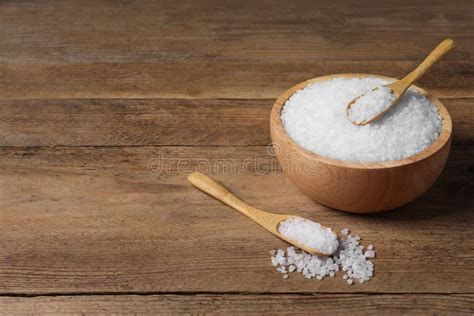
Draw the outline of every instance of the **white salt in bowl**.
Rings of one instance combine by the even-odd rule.
[[[281,112],[286,100],[297,91],[304,88],[309,84],[341,77],[351,78],[372,77],[395,80],[388,77],[365,74],[336,74],[311,79],[296,85],[284,92],[276,101],[272,109],[270,122],[271,136],[276,155],[283,171],[295,185],[299,187],[304,193],[317,202],[335,209],[356,213],[372,213],[385,211],[403,206],[417,198],[429,189],[441,173],[445,165],[450,149],[452,134],[452,123],[450,115],[444,105],[437,99],[421,88],[412,86],[417,92],[426,96],[437,108],[442,119],[441,131],[437,140],[428,147],[417,154],[400,160],[374,163],[363,163],[342,161],[323,156],[308,150],[297,144],[288,134],[283,126],[281,119]]]

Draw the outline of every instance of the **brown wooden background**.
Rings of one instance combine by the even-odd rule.
[[[0,1],[0,312],[22,312],[141,312],[342,313],[474,313],[474,233],[473,150],[474,5],[473,1],[333,1]],[[418,84],[441,97],[454,119],[454,137],[452,151],[444,173],[434,187],[420,199],[396,211],[372,216],[360,216],[334,211],[313,202],[301,194],[280,171],[274,157],[268,154],[270,109],[275,98],[288,87],[312,77],[341,72],[364,72],[398,77],[410,70],[439,42],[448,36],[458,41],[458,49],[432,69]],[[322,281],[304,279],[298,274],[284,281],[271,265],[268,250],[286,245],[241,215],[191,187],[185,180],[187,172],[202,168],[251,204],[263,209],[285,213],[290,211],[340,229],[348,227],[377,249],[375,278],[366,284],[349,286],[339,277]]]

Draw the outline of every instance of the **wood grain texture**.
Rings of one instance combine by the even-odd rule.
[[[203,294],[194,296],[184,295],[152,295],[142,296],[132,295],[70,296],[22,298],[18,297],[0,297],[0,308],[4,313],[35,314],[103,314],[221,314],[270,315],[280,314],[284,315],[307,314],[314,314],[316,310],[318,314],[347,315],[349,310],[351,315],[398,315],[402,314],[419,315],[433,314],[466,315],[474,313],[474,296],[469,294],[463,295],[435,295],[431,294],[419,295],[406,294],[402,295],[363,295],[359,294],[343,295],[320,294],[306,295],[248,295]]]
[[[0,99],[74,98],[168,98],[219,99],[226,98],[257,99],[274,99],[290,86],[307,79],[330,74],[354,72],[400,77],[417,65],[419,61],[332,61],[288,59],[276,60],[257,59],[245,60],[185,60],[163,61],[152,63],[102,63],[30,64],[0,64]],[[469,61],[449,61],[449,55],[446,60],[435,66],[432,71],[420,80],[418,85],[443,98],[464,97],[474,97],[472,86],[474,74],[474,64]]]
[[[270,144],[270,114],[274,99],[264,100],[181,100],[171,99],[135,100],[119,99],[105,100],[96,99],[92,100],[0,100],[0,146],[52,146],[56,145],[73,146],[160,146],[164,145],[223,146],[253,146]],[[453,140],[454,144],[463,144],[474,141],[474,126],[471,119],[474,115],[473,99],[442,99],[448,109],[454,124]]]
[[[0,310],[4,313],[185,313],[308,313],[412,314],[472,314],[474,247],[467,235],[473,225],[473,146],[474,11],[471,0],[433,0],[428,6],[422,1],[328,0],[306,1],[178,1],[0,0],[0,243]],[[434,187],[418,200],[394,212],[367,217],[335,212],[308,200],[284,177],[274,157],[269,156],[265,147],[269,142],[269,113],[274,100],[287,88],[306,79],[333,73],[356,72],[400,77],[415,67],[434,45],[448,36],[460,43],[457,49],[418,83],[444,100],[454,121],[453,149],[444,173]],[[338,228],[349,227],[377,248],[375,278],[362,286],[347,286],[340,277],[317,282],[293,276],[286,282],[270,265],[268,250],[285,244],[232,210],[191,187],[184,178],[194,170],[211,174],[248,202],[263,209],[285,214],[288,210]]]
[[[381,4],[375,1],[322,1],[314,2],[300,1],[289,5],[285,2],[268,4],[264,2],[249,1],[242,3],[211,1],[129,1],[114,5],[106,1],[43,1],[1,2],[0,7],[3,17],[0,21],[0,98],[12,99],[47,98],[276,98],[282,91],[298,82],[322,75],[347,72],[370,73],[398,77],[412,69],[440,39],[450,36],[460,43],[456,51],[419,82],[420,86],[434,91],[442,97],[472,97],[473,11],[469,1],[461,1],[456,5],[442,1],[433,1],[428,8],[421,3],[415,4],[408,0]]]
[[[469,171],[472,167],[472,148],[459,146],[452,153],[444,173],[434,187],[419,199],[403,208],[389,213],[372,216],[356,216],[334,211],[311,202],[280,172],[275,160],[261,147],[67,148],[1,148],[0,207],[1,211],[0,230],[0,293],[6,294],[154,292],[158,293],[207,291],[214,292],[305,292],[456,293],[473,293],[474,253],[474,244],[466,240],[466,233],[474,223],[472,190],[474,186]],[[374,280],[362,285],[348,286],[340,276],[320,282],[303,279],[299,274],[285,281],[271,265],[268,250],[285,246],[284,242],[272,236],[240,214],[192,187],[186,180],[186,175],[193,169],[210,174],[244,200],[258,208],[282,214],[291,212],[340,230],[346,226],[363,237],[364,244],[374,244],[377,251]]]
[[[123,1],[115,4],[109,1],[78,0],[56,1],[29,0],[20,2],[3,1],[0,7],[3,17],[0,21],[2,45],[0,49],[0,62],[19,64],[113,62],[148,62],[197,58],[250,58],[279,59],[288,58],[322,60],[421,60],[442,38],[451,37],[460,43],[459,48],[450,58],[458,60],[474,60],[472,34],[474,28],[472,3],[468,0],[458,0],[449,3],[441,0],[431,1],[429,7],[424,3],[407,0],[393,1],[348,0],[335,2],[331,0],[307,1],[295,1],[290,4],[286,1],[192,1]]]

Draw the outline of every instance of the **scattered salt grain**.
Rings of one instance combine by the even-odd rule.
[[[369,250],[365,252],[365,256],[369,258],[373,258],[375,255],[374,251],[373,250]]]
[[[281,118],[284,128],[292,139],[306,149],[330,158],[347,161],[368,163],[399,160],[417,154],[432,144],[439,136],[441,129],[442,121],[435,105],[426,97],[412,88],[408,90],[401,99],[399,103],[378,120],[370,124],[362,126],[356,126],[347,119],[346,112],[346,106],[353,98],[368,92],[374,88],[391,82],[391,80],[372,77],[363,78],[336,78],[312,84],[294,93],[286,102],[282,110]]]
[[[373,249],[373,245],[370,244],[367,248],[368,250],[372,250]]]
[[[368,121],[375,117],[384,111],[395,101],[395,97],[390,88],[381,86],[370,91],[358,98],[350,108],[348,112],[348,118],[353,122],[360,123]]]
[[[278,264],[278,259],[276,257],[272,257],[271,259],[272,263],[272,265],[276,267],[277,265],[278,267],[279,262]]]
[[[348,235],[349,233],[349,229],[347,228],[343,228],[345,229],[341,230],[341,233],[345,235]]]
[[[354,280],[364,283],[373,277],[374,265],[369,259],[375,257],[375,250],[369,250],[363,251],[362,246],[359,241],[361,237],[348,234],[344,239],[340,240],[340,244],[338,249],[334,255],[326,257],[321,257],[309,254],[292,246],[287,248],[285,252],[283,249],[278,249],[271,258],[272,265],[276,266],[278,272],[282,273],[284,278],[288,278],[289,273],[297,272],[303,274],[304,277],[309,279],[314,278],[321,280],[328,276],[333,278],[339,270],[344,271],[343,279],[347,280],[348,284],[352,284]]]
[[[289,239],[293,240],[301,244],[312,248],[323,254],[331,254],[335,252],[339,244],[335,233],[330,228],[326,228],[317,223],[301,218],[291,218],[281,222],[278,229],[280,233]]]

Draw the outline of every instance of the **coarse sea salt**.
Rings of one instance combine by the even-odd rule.
[[[357,99],[356,100],[349,109],[348,114],[348,118],[353,122],[359,123],[366,122],[372,119],[384,111],[395,101],[395,97],[390,88],[381,86],[373,90],[371,90]]]
[[[344,272],[343,278],[350,285],[356,279],[359,283],[363,283],[373,278],[374,266],[370,258],[375,257],[375,250],[368,250],[364,253],[359,241],[361,237],[350,235],[347,228],[340,232],[347,237],[342,239],[338,250],[333,256],[321,257],[309,254],[301,250],[298,250],[291,246],[285,250],[281,249],[271,251],[271,261],[273,266],[282,274],[285,279],[289,278],[289,273],[295,272],[303,274],[308,279],[314,278],[321,280],[328,276],[333,278],[339,270]]]
[[[301,244],[312,248],[323,254],[332,254],[337,248],[339,244],[336,234],[329,228],[323,227],[321,224],[300,218],[296,217],[297,218],[291,218],[281,222],[278,228],[279,232],[286,237]]]
[[[339,160],[346,161],[367,163],[399,160],[417,154],[432,144],[439,136],[441,129],[442,121],[437,109],[428,98],[412,89],[407,91],[396,106],[392,108],[377,121],[363,126],[357,126],[350,122],[346,114],[346,107],[349,102],[358,96],[366,93],[376,87],[390,83],[390,80],[373,77],[357,78],[344,78],[340,77],[312,84],[294,93],[286,102],[282,110],[281,117],[283,125],[288,134],[293,140],[306,149],[327,157]]]

